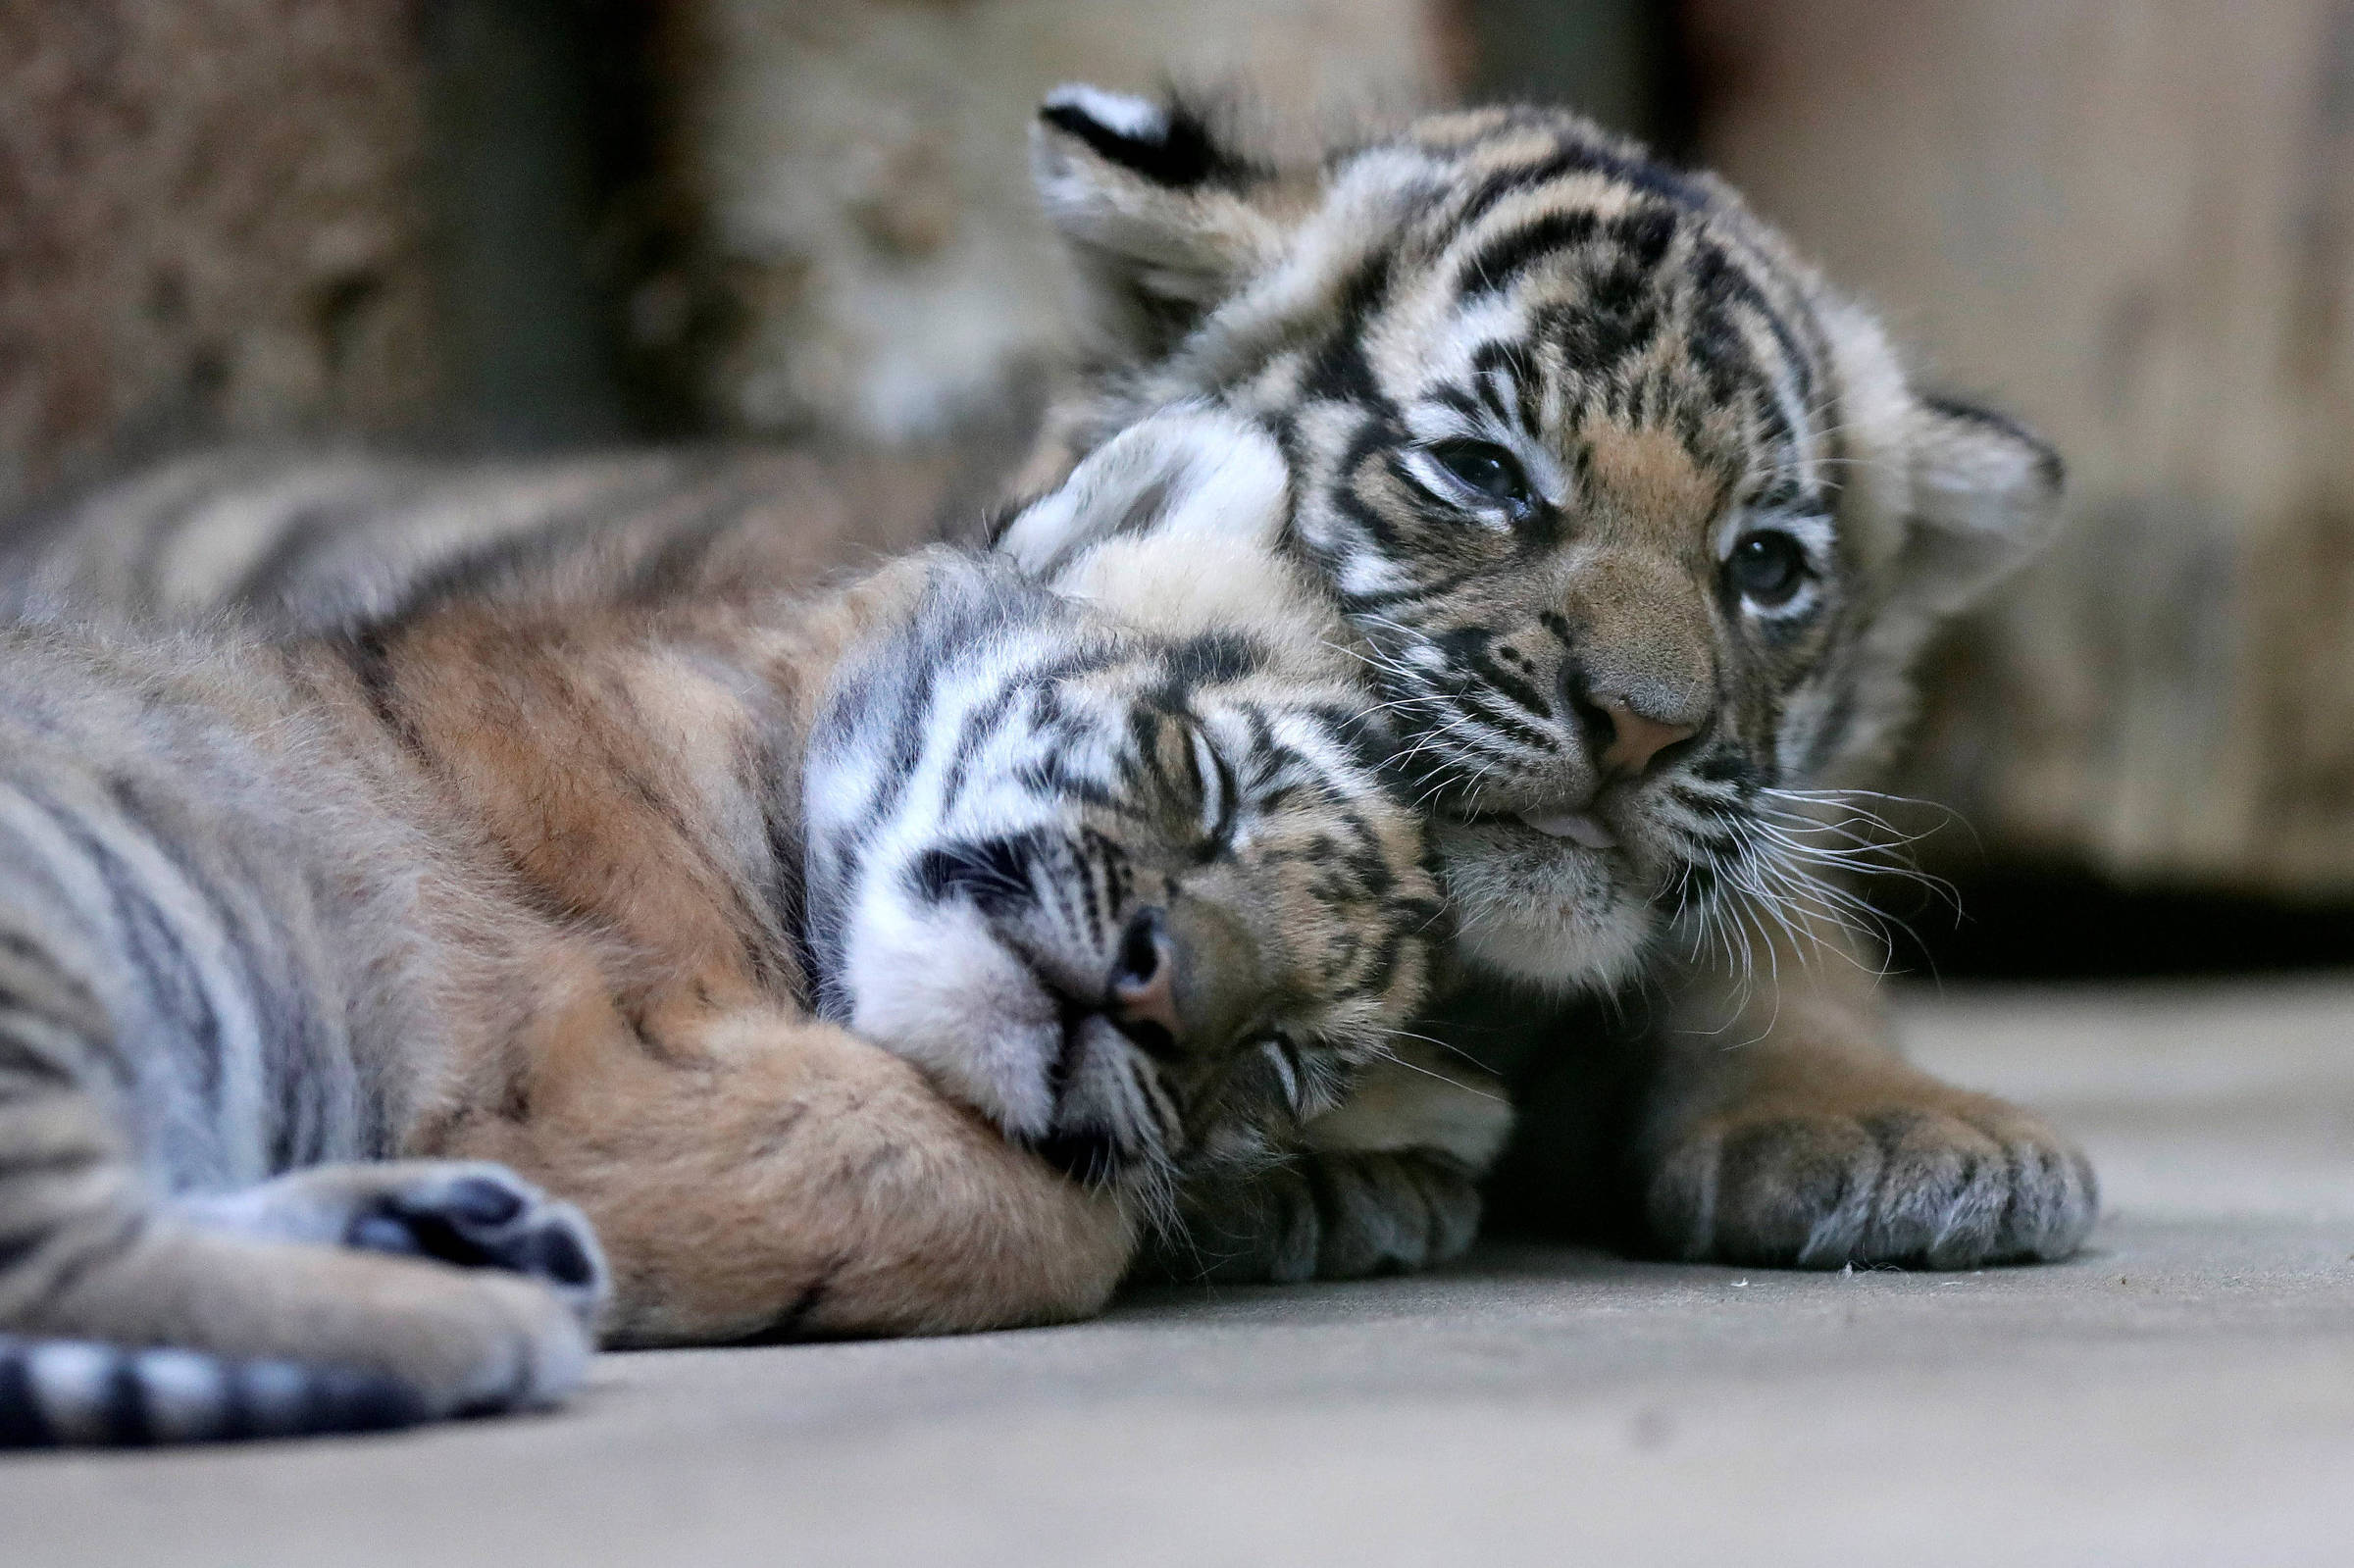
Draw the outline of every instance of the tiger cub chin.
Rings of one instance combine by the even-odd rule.
[[[151,634],[25,622],[0,635],[0,1442],[172,1441],[365,1428],[548,1404],[578,1384],[594,1334],[631,1344],[974,1328],[1067,1317],[1099,1307],[1184,1184],[1254,1164],[1339,1097],[1424,996],[1438,908],[1417,821],[1377,765],[1391,743],[1327,652],[1231,630],[1139,629],[1038,587],[1000,560],[933,550],[821,595],[695,592],[654,603],[608,551],[553,542],[541,555],[435,574],[404,598],[319,635]]]
[[[1235,626],[1345,647],[1403,742],[1395,760],[1426,806],[1468,982],[1425,1028],[1510,1075],[1533,1105],[1494,1193],[1548,1229],[1582,1227],[1675,1256],[1823,1267],[1879,1260],[1955,1267],[2073,1252],[2097,1214],[2096,1183],[2082,1155],[2030,1112],[1937,1083],[1900,1062],[1841,926],[1854,901],[1828,877],[1872,818],[1842,792],[1886,752],[1910,706],[1909,665],[1935,626],[1999,581],[2041,542],[2055,518],[2061,467],[2049,448],[2004,417],[1918,391],[1876,323],[1826,285],[1719,180],[1674,170],[1567,112],[1515,106],[1431,115],[1335,146],[1313,163],[1280,164],[1198,107],[1068,86],[1047,99],[1033,132],[1036,183],[1084,282],[1103,363],[1052,416],[1032,479],[1131,467],[1125,437],[1172,409],[1240,428],[1204,444],[1262,445],[1279,477],[1228,506],[1192,508],[1182,558],[1212,562],[1189,605],[1225,595]],[[1134,585],[1154,519],[1062,507],[1026,512],[1005,546],[1051,581]],[[1578,996],[1619,997],[1615,1018],[1576,1014]]]

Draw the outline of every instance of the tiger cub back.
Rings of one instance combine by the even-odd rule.
[[[231,616],[272,633],[321,630],[412,603],[436,582],[480,595],[495,582],[567,561],[588,597],[653,599],[794,584],[959,534],[960,471],[943,459],[813,454],[795,449],[717,447],[476,461],[441,460],[359,451],[308,453],[256,447],[193,453],[68,497],[0,525],[0,616],[100,617],[172,626]]]

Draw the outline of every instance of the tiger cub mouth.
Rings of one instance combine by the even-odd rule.
[[[1618,836],[1591,811],[1556,810],[1552,811],[1525,811],[1516,815],[1522,824],[1552,837],[1567,839],[1594,850],[1609,850],[1618,847]]]
[[[1529,808],[1516,811],[1488,811],[1458,815],[1455,820],[1471,827],[1517,827],[1599,853],[1618,850],[1621,836],[1594,809]]]

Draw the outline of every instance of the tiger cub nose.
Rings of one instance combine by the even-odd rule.
[[[1182,1033],[1176,993],[1176,954],[1163,912],[1154,906],[1136,910],[1124,928],[1112,963],[1108,986],[1109,1009],[1121,1023],[1156,1025],[1173,1042]]]
[[[1601,758],[1603,769],[1632,777],[1641,775],[1662,750],[1698,733],[1698,727],[1659,722],[1637,712],[1623,701],[1599,697],[1594,703],[1608,716],[1613,736]]]

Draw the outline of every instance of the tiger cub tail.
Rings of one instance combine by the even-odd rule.
[[[588,1355],[588,1323],[602,1300],[605,1271],[584,1221],[496,1167],[446,1160],[316,1166],[214,1196],[167,1195],[156,1189],[132,1147],[125,1081],[133,1074],[92,987],[24,931],[0,928],[0,1446],[202,1441],[379,1429],[434,1418],[549,1404],[578,1381]]]
[[[128,1347],[84,1340],[28,1339],[0,1334],[0,1448],[196,1442],[390,1430],[429,1420],[434,1412],[416,1390],[385,1374],[270,1359],[243,1359],[170,1347]]]
[[[330,885],[313,847],[281,829],[293,813],[262,777],[216,770],[236,737],[181,725],[169,748],[123,717],[141,693],[54,639],[12,643],[0,704],[0,1443],[160,1441],[340,1430],[551,1403],[581,1379],[607,1275],[587,1222],[495,1165],[442,1160],[374,1160],[361,1064],[332,1012],[308,999],[333,992],[323,930],[351,936],[350,918],[323,919],[311,889]]]
[[[584,1220],[495,1166],[454,1161],[366,1162],[310,1167],[256,1185],[205,1196],[160,1192],[133,1148],[126,1080],[134,1075],[92,986],[22,931],[0,927],[0,1447],[212,1440],[379,1429],[434,1418],[547,1405],[577,1383],[588,1359],[588,1325],[603,1298],[605,1270]]]

